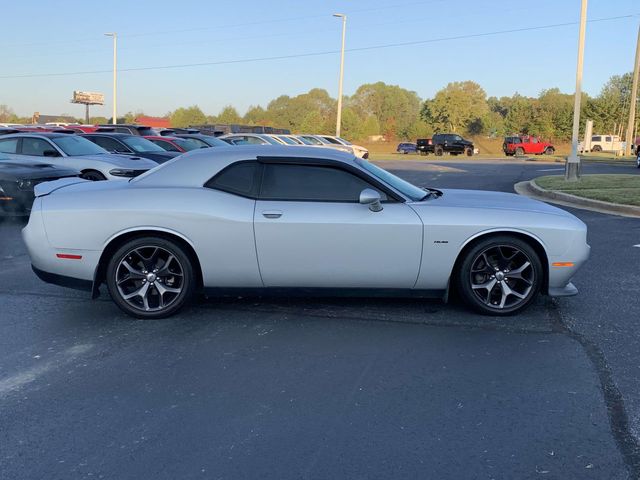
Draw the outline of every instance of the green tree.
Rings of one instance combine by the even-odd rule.
[[[305,133],[310,134],[317,133],[321,133],[324,128],[324,120],[322,116],[319,111],[310,111],[303,120],[298,127],[291,130],[300,133]]]
[[[267,125],[269,124],[267,112],[260,106],[250,106],[245,114],[243,119],[244,123],[251,125]]]
[[[197,125],[207,123],[207,118],[198,106],[195,105],[190,107],[177,109],[170,114],[171,125],[175,127],[187,127],[191,125]]]
[[[237,124],[242,123],[242,119],[236,109],[230,105],[226,105],[221,112],[217,117],[216,122],[222,124]]]
[[[477,83],[470,81],[449,83],[444,89],[437,92],[433,99],[425,101],[420,115],[426,122],[431,124],[436,131],[451,131],[456,132],[479,133],[482,128],[483,120],[489,113],[489,109],[485,92]]]
[[[349,99],[348,104],[359,114],[360,118],[367,119],[373,116],[377,119],[382,133],[391,137],[405,138],[409,136],[412,126],[419,117],[420,107],[420,99],[415,92],[400,87],[396,85],[388,85],[383,82],[379,82],[372,84],[365,84],[359,87],[353,96]]]
[[[366,138],[366,137],[375,135],[379,135],[381,130],[379,121],[375,115],[369,115],[365,120],[362,125],[361,132],[362,138]]]
[[[18,123],[20,119],[10,107],[4,104],[0,104],[0,122],[5,123]]]

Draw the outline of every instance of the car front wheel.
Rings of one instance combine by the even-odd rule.
[[[118,307],[126,313],[137,318],[151,319],[167,317],[175,313],[187,303],[193,294],[195,283],[192,261],[182,247],[170,240],[157,237],[140,237],[127,242],[118,249],[112,257],[107,267],[106,280],[110,295]]]
[[[540,291],[544,276],[541,260],[536,252],[528,243],[515,237],[507,236],[497,236],[479,242],[465,254],[456,277],[458,290],[465,303],[481,314],[502,316],[518,313],[529,305]]]

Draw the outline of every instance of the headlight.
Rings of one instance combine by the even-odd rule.
[[[3,189],[1,185],[0,186],[0,200],[3,200],[8,201],[13,200],[13,198],[7,195]]]
[[[33,184],[31,180],[19,180],[18,183],[18,188],[22,190],[24,190],[31,189],[33,186]]]
[[[121,177],[136,177],[139,172],[135,170],[131,169],[113,169],[109,171],[110,175]]]

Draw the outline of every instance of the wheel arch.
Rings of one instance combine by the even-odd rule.
[[[451,288],[452,280],[458,274],[460,265],[464,258],[465,254],[479,242],[487,239],[491,237],[502,236],[513,236],[522,240],[529,244],[539,256],[543,267],[543,283],[541,288],[541,292],[547,293],[549,280],[549,266],[548,255],[543,241],[538,237],[532,233],[516,229],[506,229],[502,228],[479,232],[467,239],[463,244],[459,250],[450,275],[449,284],[447,290]]]
[[[106,268],[110,258],[117,249],[126,242],[139,237],[151,236],[158,237],[175,242],[183,248],[192,261],[196,279],[196,286],[198,290],[203,288],[203,275],[200,261],[193,245],[189,239],[178,232],[168,229],[157,227],[139,227],[141,228],[130,229],[119,232],[111,237],[106,241],[101,255],[95,270],[92,291],[92,299],[99,297],[99,287],[105,281]]]

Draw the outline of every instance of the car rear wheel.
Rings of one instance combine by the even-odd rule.
[[[547,155],[553,155],[555,153],[555,149],[552,147],[547,147],[544,152]]]
[[[444,152],[443,147],[439,146],[436,146],[434,149],[434,154],[437,156],[442,156]]]
[[[466,156],[472,156],[473,154],[473,149],[469,147],[466,147],[464,152]]]
[[[536,252],[528,243],[515,237],[507,236],[496,236],[479,242],[465,254],[456,277],[456,281],[459,293],[467,305],[482,314],[499,316],[515,314],[528,306],[540,291],[544,276],[541,260]]]
[[[515,154],[517,156],[523,156],[524,154],[524,149],[522,147],[518,147],[517,149],[516,147]]]
[[[597,145],[593,147],[591,151],[594,152],[600,152],[602,151],[602,147],[599,145]]]
[[[92,170],[86,170],[88,171],[84,171],[81,175],[81,178],[88,180],[95,181],[102,181],[106,180],[106,178],[103,174],[98,171]]]
[[[107,267],[106,280],[110,295],[118,307],[126,313],[137,318],[151,319],[167,317],[175,313],[187,303],[193,294],[195,283],[192,261],[182,247],[172,241],[163,238],[149,237],[140,237],[127,242],[118,249],[112,257]]]

